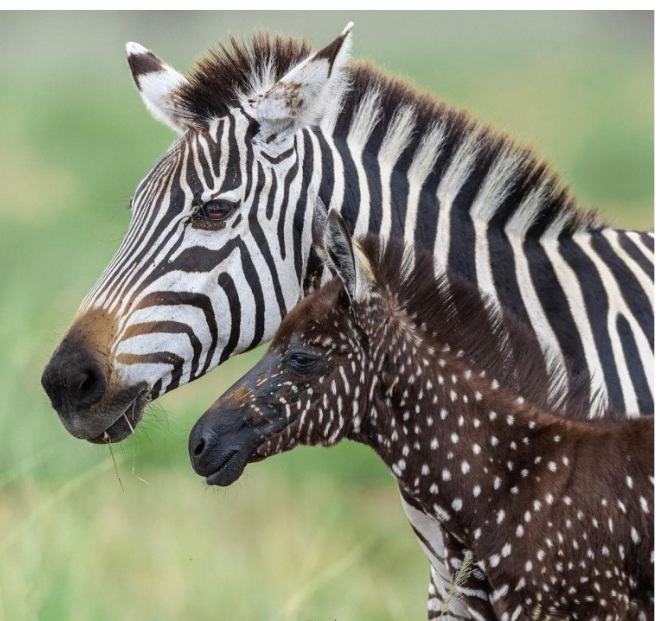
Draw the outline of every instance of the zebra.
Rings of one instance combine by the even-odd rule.
[[[516,356],[512,342],[528,343],[530,329],[502,313],[508,331],[482,318],[491,311],[488,299],[472,286],[435,277],[432,254],[424,254],[412,263],[408,250],[394,239],[386,247],[374,234],[354,241],[336,211],[329,214],[325,231],[325,256],[334,279],[306,297],[284,318],[263,358],[210,406],[191,430],[189,448],[193,468],[211,484],[225,486],[239,479],[247,463],[262,460],[300,445],[332,446],[347,438],[370,447],[391,471],[403,493],[439,524],[445,536],[464,544],[460,553],[437,557],[434,565],[463,574],[452,581],[455,598],[473,590],[476,571],[489,581],[491,598],[473,603],[472,616],[493,619],[650,619],[653,615],[653,417],[628,418],[616,413],[585,422],[588,402],[581,393],[561,404],[553,403],[552,377],[546,374],[542,358]],[[441,616],[453,600],[432,598],[428,610]]]
[[[127,44],[128,61],[135,84],[148,110],[180,136],[140,183],[131,200],[131,222],[119,249],[82,303],[70,327],[45,368],[41,382],[66,429],[76,437],[99,443],[120,441],[134,432],[148,402],[205,374],[234,354],[249,350],[271,338],[284,315],[323,275],[317,239],[327,211],[338,210],[356,235],[372,231],[385,239],[402,238],[435,254],[438,268],[471,282],[534,329],[540,349],[559,353],[567,386],[590,374],[596,414],[605,405],[635,414],[652,412],[653,310],[653,234],[611,229],[593,214],[580,211],[565,185],[531,153],[461,113],[387,76],[367,63],[350,61],[351,26],[316,54],[301,40],[257,34],[247,45],[235,40],[208,55],[185,77],[138,43]],[[404,508],[420,534],[431,528],[404,499]]]

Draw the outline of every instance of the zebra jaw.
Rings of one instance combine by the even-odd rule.
[[[87,440],[95,444],[106,444],[115,443],[123,440],[134,432],[135,428],[142,418],[146,406],[150,399],[150,391],[147,389],[139,392],[131,402],[116,418],[106,429],[96,436]]]

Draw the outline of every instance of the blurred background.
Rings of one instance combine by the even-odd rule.
[[[261,28],[308,38],[317,47],[328,43],[350,19],[354,21],[354,56],[368,59],[531,145],[554,165],[586,207],[597,207],[614,225],[650,229],[653,219],[653,18],[651,12],[280,13],[100,13],[3,13],[0,17],[0,276],[0,347],[0,619],[86,621],[211,619],[328,621],[424,618],[428,567],[403,515],[394,481],[368,449],[347,443],[332,449],[301,449],[250,467],[231,489],[208,488],[190,469],[186,450],[188,431],[201,412],[259,356],[259,351],[236,358],[194,384],[183,387],[154,405],[134,437],[115,448],[116,472],[107,447],[91,446],[68,436],[39,386],[41,370],[80,302],[117,247],[129,220],[128,200],[138,182],[174,139],[168,130],[150,118],[135,90],[124,59],[124,42],[138,40],[182,71],[214,43]]]

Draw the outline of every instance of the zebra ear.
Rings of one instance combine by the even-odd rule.
[[[346,27],[340,36],[327,46],[294,67],[265,93],[253,102],[255,117],[261,127],[257,139],[263,144],[276,146],[285,143],[300,128],[316,125],[332,107],[338,103],[344,90],[345,81],[345,69],[348,58],[352,26],[352,21]]]
[[[155,54],[138,43],[130,42],[126,44],[127,59],[134,81],[147,108],[156,119],[162,122],[179,134],[185,132],[190,124],[184,112],[176,102],[173,96],[178,88],[187,82],[185,77],[159,58]]]
[[[368,259],[364,254],[359,245],[353,241],[344,220],[338,212],[333,210],[328,215],[324,235],[325,259],[327,265],[332,272],[339,277],[351,301],[358,302],[364,301],[374,282],[373,273]]]

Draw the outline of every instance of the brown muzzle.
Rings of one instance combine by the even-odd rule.
[[[109,369],[109,349],[114,335],[115,321],[107,312],[99,310],[94,310],[78,317],[53,354],[44,371],[41,380],[42,385],[50,399],[52,405],[69,431],[79,437],[90,437],[84,421],[89,418],[90,411],[102,400],[108,387]]]

